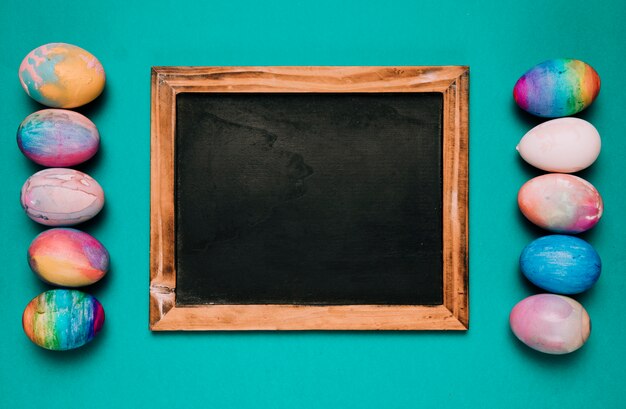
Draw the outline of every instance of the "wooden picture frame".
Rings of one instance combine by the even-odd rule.
[[[150,227],[150,291],[149,326],[152,331],[197,330],[468,330],[468,90],[469,68],[464,66],[443,66],[417,67],[153,67],[151,81],[151,204]],[[443,100],[442,147],[443,181],[442,186],[443,208],[443,303],[439,305],[309,305],[275,304],[241,305],[208,304],[180,306],[176,302],[176,263],[175,172],[176,98],[179,93],[216,93],[441,93]]]

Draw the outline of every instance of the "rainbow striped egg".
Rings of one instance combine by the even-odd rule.
[[[63,43],[49,43],[41,46],[31,51],[23,60],[19,68],[19,78],[22,86],[28,95],[39,103],[55,108],[73,108],[89,103],[102,93],[105,83],[105,74],[102,65],[97,58],[85,50],[74,45]]]
[[[564,354],[572,352],[583,346],[589,337],[591,328],[591,323],[588,313],[580,303],[568,297],[552,294],[538,294],[526,298],[519,302],[512,310],[509,318],[511,329],[518,339],[528,346],[538,351],[550,354]]]
[[[77,348],[91,341],[102,328],[104,321],[104,311],[101,304],[95,297],[77,290],[56,289],[44,292],[33,299],[25,308],[22,319],[23,330],[31,341],[40,347],[51,350],[68,350]]]
[[[521,211],[526,218],[539,227],[558,233],[579,233],[590,229],[598,223],[603,213],[603,202],[601,196],[594,186],[582,178],[568,174],[552,173],[536,177],[523,184],[518,193],[518,204]]]
[[[596,98],[600,90],[600,78],[596,71],[588,64],[579,60],[562,58],[545,61],[529,69],[516,83],[514,87],[514,98],[518,106],[529,113],[542,117],[554,118],[573,115],[587,108]]]
[[[100,142],[99,132],[94,124],[86,117],[73,111],[58,109],[45,109],[33,113],[26,117],[19,127],[17,133],[17,139],[18,147],[26,157],[41,165],[49,167],[70,167],[84,162],[94,156],[98,150]]]
[[[92,284],[100,280],[107,272],[109,268],[109,254],[105,247],[96,239],[87,233],[72,228],[53,228],[43,232],[34,239],[28,250],[28,261],[31,268],[41,279],[50,284],[68,287],[78,287]]]

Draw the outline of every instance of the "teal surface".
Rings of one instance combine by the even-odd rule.
[[[626,408],[626,324],[622,318],[626,297],[625,177],[626,123],[623,71],[626,60],[626,5],[623,0],[587,1],[512,1],[470,0],[371,2],[352,0],[248,2],[214,1],[98,1],[62,2],[5,0],[0,3],[0,210],[0,407],[5,408],[453,408]],[[448,65],[471,65],[471,259],[471,329],[466,333],[349,332],[152,334],[148,328],[149,157],[150,67],[156,65]],[[50,353],[31,344],[20,328],[22,310],[33,297],[48,288],[29,271],[25,249],[41,229],[24,215],[17,200],[22,182],[37,169],[20,154],[14,136],[20,121],[39,107],[20,88],[16,71],[22,59],[32,48],[54,41],[70,42],[89,50],[101,60],[109,77],[104,96],[82,111],[100,128],[103,146],[97,158],[83,168],[101,183],[109,199],[97,221],[83,227],[106,245],[111,253],[112,269],[105,281],[89,290],[103,303],[107,319],[100,337],[82,349],[66,353]],[[528,225],[516,209],[516,192],[524,181],[538,173],[522,164],[514,148],[521,136],[537,122],[515,108],[511,89],[521,73],[542,60],[568,56],[589,62],[602,77],[602,92],[593,106],[581,115],[597,127],[603,138],[603,150],[597,163],[584,174],[604,196],[607,213],[596,228],[584,236],[601,254],[604,270],[595,288],[577,298],[586,306],[594,325],[588,344],[569,356],[546,356],[530,350],[515,339],[508,327],[508,312],[520,299],[537,291],[519,273],[516,261],[523,247],[542,233]]]

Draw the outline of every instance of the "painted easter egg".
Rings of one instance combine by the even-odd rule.
[[[600,79],[596,71],[588,64],[579,60],[562,58],[545,61],[529,69],[516,83],[514,87],[514,98],[518,106],[529,113],[542,117],[556,118],[576,114],[589,106],[596,98],[600,90]]]
[[[17,139],[18,147],[26,157],[41,165],[49,167],[65,167],[77,165],[93,157],[98,150],[100,142],[99,132],[94,124],[86,117],[73,111],[58,109],[45,109],[31,114],[23,120],[17,131]]]
[[[41,279],[50,284],[68,287],[78,287],[92,284],[100,280],[107,272],[109,268],[109,254],[105,247],[96,239],[87,233],[75,229],[65,228],[54,228],[45,231],[38,235],[32,242],[28,250],[27,256],[30,267]]]
[[[47,106],[55,108],[73,108],[89,103],[102,93],[105,82],[105,74],[102,65],[97,58],[85,50],[74,45],[63,43],[49,43],[41,46],[31,51],[23,60],[19,69],[19,76],[22,86],[28,95],[38,102]]]
[[[600,153],[601,141],[599,133],[593,125],[586,121],[578,118],[560,118],[544,122],[536,126],[524,135],[517,147],[522,158],[531,165],[543,170],[550,172],[570,173],[579,171],[592,165]]]
[[[521,211],[528,220],[540,227],[558,233],[577,233],[585,231],[595,226],[601,218],[603,211],[603,201],[595,187],[585,180],[579,177],[566,174],[552,173],[536,177],[523,184],[518,193],[518,204]]]
[[[551,354],[564,354],[572,352],[584,345],[590,335],[591,325],[589,315],[580,303],[568,297],[552,294],[538,294],[526,298],[521,301],[512,309],[509,319],[512,331],[524,344],[538,351]]]
[[[589,243],[577,237],[562,235],[550,235],[536,239],[525,247],[521,254],[519,262],[522,273],[535,285],[550,292],[562,294],[576,294],[587,290],[595,284],[601,274],[601,261],[599,255]]]
[[[26,180],[21,191],[21,203],[27,214],[31,219],[41,224],[49,226],[68,226],[80,223],[90,219],[99,213],[104,204],[104,193],[99,184],[87,174],[72,169],[62,168],[52,168],[39,171]]]
[[[57,289],[44,292],[33,299],[25,308],[22,319],[22,323],[24,331],[30,340],[38,346],[51,350],[68,350],[77,348],[91,341],[102,328],[104,321],[104,311],[99,301],[91,295],[76,290]]]

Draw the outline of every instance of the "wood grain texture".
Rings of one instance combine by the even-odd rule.
[[[155,331],[186,330],[466,330],[469,322],[468,297],[468,94],[469,69],[463,66],[438,67],[156,67],[152,68],[151,123],[151,213],[150,238],[150,329]],[[176,306],[174,154],[176,119],[176,95],[182,92],[237,92],[241,93],[270,92],[324,93],[351,92],[441,92],[444,100],[443,137],[443,226],[444,304],[439,306],[409,306],[356,305],[350,306],[271,305],[222,305]]]

